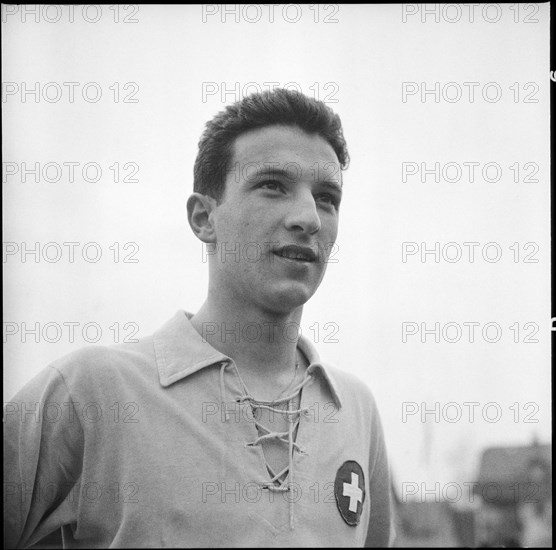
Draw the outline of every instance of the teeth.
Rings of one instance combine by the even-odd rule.
[[[278,252],[278,255],[290,259],[306,261],[312,261],[309,257],[304,254],[299,252],[298,253],[291,251],[289,251],[285,250],[287,251],[282,251]]]

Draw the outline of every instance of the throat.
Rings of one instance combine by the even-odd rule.
[[[295,358],[295,362],[292,361],[287,369],[283,367],[277,373],[267,366],[264,370],[245,369],[243,365],[238,365],[238,376],[244,391],[258,401],[273,402],[283,399],[289,396],[294,392],[296,387],[300,384],[304,377],[307,366],[307,362],[303,354],[298,349]]]

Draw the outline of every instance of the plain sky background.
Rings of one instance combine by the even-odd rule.
[[[352,162],[345,174],[336,263],[330,263],[324,282],[304,310],[303,332],[315,342],[322,359],[359,376],[374,391],[383,419],[397,491],[403,483],[468,482],[476,479],[480,453],[489,446],[526,445],[535,437],[548,443],[550,436],[549,4],[489,5],[277,5],[270,22],[270,7],[260,6],[2,7],[4,206],[4,402],[53,359],[89,343],[81,335],[83,325],[97,322],[102,330],[101,344],[114,343],[114,323],[120,323],[120,340],[137,326],[137,337],[151,334],[180,308],[193,312],[203,303],[207,289],[207,264],[186,220],[186,197],[192,192],[192,169],[204,123],[244,92],[267,89],[270,82],[295,87],[326,102],[341,116]],[[63,253],[58,262],[27,255],[22,262],[21,249],[58,242]],[[22,341],[22,325],[54,323],[37,344],[32,334]],[[55,165],[48,165],[37,183],[32,175],[22,178],[23,162],[27,169],[56,162],[63,169],[58,182]],[[499,341],[488,343],[481,333],[486,323],[497,323],[502,328]],[[83,260],[84,243],[98,243],[102,256],[96,263]],[[420,248],[441,243],[438,264],[431,253],[421,262]],[[421,342],[421,322],[431,329],[440,322],[440,343],[431,333]],[[440,182],[430,173],[421,182],[421,164],[430,169],[440,162]],[[93,164],[84,180],[82,170],[87,163],[99,163],[102,175],[96,183]],[[430,413],[422,423],[422,407],[440,407],[440,419]],[[402,326],[419,327],[419,333],[402,340]],[[466,323],[478,322],[474,342],[469,341]],[[73,343],[63,323],[78,322]],[[76,242],[74,263],[62,243]],[[478,402],[473,423],[464,403]],[[64,162],[78,163],[73,183]],[[402,178],[403,162],[420,173]],[[464,242],[477,242],[474,263]],[[478,163],[473,181],[468,177],[468,163]],[[402,258],[403,244],[419,253]],[[433,92],[422,97],[423,87],[433,91],[438,82],[438,103]],[[64,330],[58,342],[45,341],[56,338],[56,323]],[[100,89],[99,102],[83,100],[83,90],[91,100]],[[490,325],[486,337],[494,340],[496,325]],[[21,93],[38,85],[39,96]],[[418,410],[403,421],[402,409]],[[75,82],[75,97],[70,102],[69,84]],[[120,163],[120,181],[115,182],[115,163]],[[130,252],[137,263],[122,262]],[[45,252],[55,259],[55,245]]]

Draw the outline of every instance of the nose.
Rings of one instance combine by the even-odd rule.
[[[305,232],[311,234],[317,233],[321,227],[321,222],[313,195],[309,192],[304,192],[297,195],[286,217],[286,226],[288,230],[300,232]]]

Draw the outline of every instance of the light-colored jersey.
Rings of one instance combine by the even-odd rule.
[[[261,445],[252,444],[259,436],[250,405],[240,401],[241,385],[227,369],[233,361],[210,346],[193,328],[186,312],[180,311],[152,336],[135,343],[106,347],[92,346],[58,359],[31,381],[4,407],[5,429],[4,503],[6,547],[28,547],[61,527],[64,548],[151,547],[190,547],[387,546],[391,541],[393,520],[390,497],[390,478],[382,427],[373,397],[365,385],[352,376],[322,364],[311,344],[301,336],[297,346],[310,362],[306,372],[311,379],[301,390],[301,415],[296,435],[288,491],[278,492],[268,489],[270,477]]]

